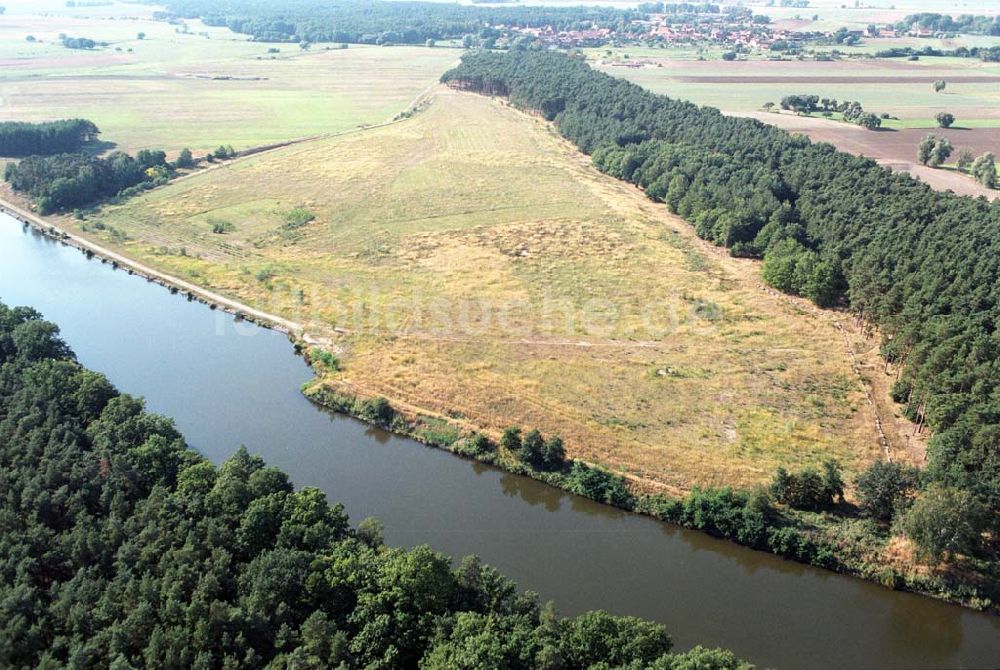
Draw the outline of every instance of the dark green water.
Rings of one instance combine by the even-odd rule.
[[[34,306],[58,324],[83,364],[104,373],[123,390],[145,397],[150,409],[174,417],[192,445],[217,462],[225,459],[241,444],[288,472],[297,485],[315,485],[345,504],[354,521],[375,515],[385,522],[387,541],[399,545],[425,544],[456,557],[474,553],[545,598],[555,599],[564,614],[597,608],[662,621],[681,648],[700,644],[727,647],[761,666],[784,668],[983,668],[1000,666],[1000,619],[913,595],[889,591],[868,583],[800,565],[580,499],[529,480],[494,470],[316,409],[298,391],[311,374],[283,335],[242,323],[98,261],[23,229],[20,223],[0,213],[0,301]]]

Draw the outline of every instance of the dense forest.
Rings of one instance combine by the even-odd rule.
[[[146,188],[164,183],[170,174],[171,166],[167,163],[165,152],[142,150],[134,157],[122,152],[114,152],[104,158],[70,153],[51,156],[31,156],[17,163],[9,163],[5,170],[5,179],[16,190],[24,193],[32,198],[39,213],[43,214],[87,206],[103,198],[120,195],[128,195],[132,190]]]
[[[549,26],[559,29],[598,27],[623,27],[640,14],[632,10],[593,6],[574,7],[514,6],[506,5],[486,7],[451,3],[369,0],[360,1],[336,0],[327,3],[314,0],[288,0],[278,3],[267,0],[170,0],[156,3],[165,5],[173,16],[188,18],[200,17],[207,25],[227,27],[235,32],[251,35],[259,41],[424,44],[428,39],[439,40],[482,34],[486,37],[500,37],[494,26],[543,27]]]
[[[100,132],[95,124],[90,121],[82,119],[72,119],[38,123],[14,122],[0,122],[0,156],[13,157],[23,157],[35,155],[48,155],[79,152],[87,145],[96,141]]]
[[[847,306],[868,327],[879,326],[885,359],[903,371],[892,393],[909,417],[935,431],[929,443],[928,477],[937,485],[972,497],[989,511],[980,530],[995,555],[1000,505],[1000,339],[996,327],[1000,313],[1000,203],[937,192],[905,174],[894,173],[865,158],[854,156],[750,119],[728,117],[713,109],[651,93],[636,85],[593,70],[583,61],[555,53],[478,52],[465,55],[461,65],[443,76],[451,85],[487,94],[506,96],[519,107],[535,110],[556,123],[561,133],[590,155],[600,170],[641,187],[652,200],[660,201],[692,223],[698,234],[738,255],[764,258],[763,277],[778,289],[807,296],[819,304]]]
[[[671,641],[661,626],[638,619],[593,612],[566,619],[472,556],[453,566],[448,558],[425,547],[405,551],[383,545],[379,524],[367,520],[353,529],[340,505],[331,505],[317,488],[295,490],[285,474],[242,449],[218,468],[188,447],[170,420],[145,412],[142,401],[117,392],[105,377],[80,366],[54,326],[32,309],[0,307],[0,605],[0,668],[189,669],[454,668],[678,670],[750,669],[727,652],[697,648],[684,654],[671,654]]]

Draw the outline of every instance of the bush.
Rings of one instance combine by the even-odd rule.
[[[315,216],[307,209],[301,207],[297,207],[289,211],[285,216],[285,222],[283,227],[289,230],[293,230],[302,227],[315,220]]]
[[[843,484],[840,474],[840,465],[835,461],[829,460],[824,463],[824,475],[809,467],[798,473],[790,473],[783,468],[778,467],[771,485],[771,493],[777,501],[797,509],[816,511],[832,508],[835,500],[843,496]]]
[[[500,446],[504,449],[513,452],[519,452],[521,448],[521,429],[518,427],[508,427],[505,430],[501,438]]]
[[[866,516],[884,522],[891,521],[894,513],[905,505],[916,484],[916,474],[913,470],[905,468],[894,462],[877,461],[858,477],[855,483],[859,495],[861,512]]]
[[[215,159],[224,160],[235,157],[237,153],[231,145],[225,146],[219,146],[212,154]]]
[[[216,220],[209,220],[213,234],[224,234],[235,230],[235,225],[228,221]]]
[[[694,489],[683,502],[677,522],[685,526],[708,532],[714,535],[733,539],[747,546],[758,547],[763,545],[766,537],[768,518],[771,512],[770,503],[766,495],[760,492],[749,493],[733,491],[729,486],[724,488]]]
[[[949,554],[968,554],[976,552],[980,546],[983,532],[986,528],[989,520],[986,511],[980,502],[970,492],[939,485],[934,485],[917,498],[911,507],[900,519],[900,529],[914,542],[921,557],[936,564]]]
[[[566,488],[576,494],[625,509],[633,509],[635,502],[634,498],[627,488],[624,478],[601,469],[592,468],[578,461],[574,461],[566,482]]]
[[[194,167],[195,164],[192,152],[188,148],[182,149],[174,163],[176,168],[187,169]]]
[[[340,371],[340,362],[338,357],[331,352],[317,347],[312,347],[309,352],[309,360],[314,366],[318,365],[329,371]]]
[[[476,433],[467,440],[472,453],[479,455],[483,455],[489,453],[493,453],[495,450],[495,446],[488,437],[480,433]]]
[[[542,453],[542,459],[546,468],[552,470],[558,469],[564,467],[565,455],[565,450],[563,440],[557,436],[553,436],[546,441]]]
[[[523,436],[517,455],[519,460],[524,463],[533,467],[537,467],[543,464],[543,456],[544,442],[539,430],[532,430]]]
[[[391,406],[388,400],[383,397],[360,402],[355,408],[355,412],[359,418],[381,427],[386,428],[391,426],[396,415],[395,411]]]

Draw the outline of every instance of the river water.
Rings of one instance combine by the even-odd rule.
[[[386,542],[405,547],[423,543],[455,557],[475,553],[545,599],[554,599],[564,615],[595,608],[662,621],[681,649],[697,644],[726,647],[764,668],[983,668],[1000,666],[1000,619],[805,566],[611,508],[371,428],[359,422],[318,409],[298,392],[311,373],[284,336],[234,319],[45,238],[0,213],[0,302],[33,306],[57,324],[83,364],[106,374],[121,390],[145,397],[149,409],[173,417],[191,445],[218,463],[242,444],[288,473],[297,486],[318,486],[334,501],[342,501],[355,522],[372,515],[384,521]]]

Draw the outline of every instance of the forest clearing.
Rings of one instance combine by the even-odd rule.
[[[343,371],[329,374],[328,383],[365,396],[379,396],[498,434],[507,424],[527,425],[564,436],[571,454],[669,487],[767,481],[777,464],[805,467],[836,455],[850,473],[861,469],[881,452],[841,335],[832,324],[841,317],[761,291],[758,264],[728,257],[697,239],[687,224],[630,187],[603,176],[543,122],[494,101],[441,88],[425,111],[406,121],[344,137],[301,143],[191,177],[79,221],[66,217],[65,225],[153,266],[306,325],[307,331],[333,337],[343,352]]]

